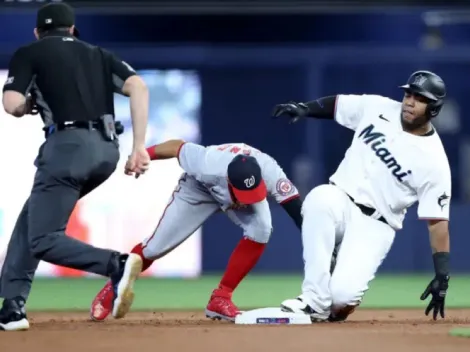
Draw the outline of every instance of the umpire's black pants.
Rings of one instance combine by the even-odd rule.
[[[40,260],[50,263],[106,276],[114,269],[110,262],[115,251],[97,248],[67,236],[65,230],[69,218],[78,200],[107,180],[116,168],[119,158],[118,143],[105,140],[99,131],[86,129],[67,129],[51,134],[41,147],[35,162],[37,169],[30,197],[26,202],[19,216],[9,243],[0,281],[0,297],[7,298],[22,297],[27,300],[34,275]]]

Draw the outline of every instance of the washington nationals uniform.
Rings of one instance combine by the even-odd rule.
[[[223,210],[233,222],[243,229],[243,237],[234,250],[218,287],[213,292],[206,308],[206,317],[233,321],[240,312],[231,299],[233,291],[255,265],[263,252],[265,245],[269,240],[272,230],[271,214],[266,196],[270,196],[286,210],[300,229],[301,225],[301,203],[297,189],[287,177],[282,169],[272,157],[248,145],[241,143],[207,146],[174,140],[148,148],[153,160],[177,157],[184,172],[153,234],[131,251],[142,256],[145,268],[151,265],[152,261],[162,257],[174,249],[191,235],[213,214]],[[98,294],[92,304],[91,315],[93,320],[104,320],[111,310],[110,289],[109,283]]]
[[[229,192],[227,180],[227,167],[236,154],[246,154],[255,157],[260,165],[268,193],[279,203],[298,195],[298,191],[288,179],[282,169],[272,157],[248,145],[241,143],[237,143],[206,147],[192,143],[185,143],[181,149],[179,156],[179,162],[185,172],[182,176],[166,210],[154,234],[143,241],[144,248],[143,252],[145,257],[149,259],[157,259],[175,248],[191,235],[213,214],[220,210],[224,211],[232,221],[243,229],[243,235],[261,243],[267,243],[272,231],[271,215],[269,205],[266,199],[249,207],[237,209],[233,207],[233,201]]]
[[[303,224],[302,229],[303,253],[305,264],[305,275],[302,287],[302,295],[297,299],[283,301],[282,307],[293,310],[305,303],[312,309],[313,316],[319,320],[325,320],[330,316],[330,312],[347,306],[354,307],[360,303],[369,284],[391,247],[396,231],[402,229],[402,223],[408,207],[419,201],[418,216],[422,219],[448,219],[451,190],[451,177],[449,163],[441,141],[434,128],[426,135],[420,136],[405,132],[401,124],[402,103],[377,95],[337,95],[336,100],[335,121],[355,132],[352,143],[335,173],[330,178],[330,184],[317,186],[307,195],[302,206]],[[335,246],[340,246],[334,272],[330,275],[330,259]]]

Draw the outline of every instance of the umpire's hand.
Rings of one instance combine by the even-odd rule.
[[[431,301],[429,303],[425,311],[426,317],[432,309],[433,311],[433,319],[437,320],[438,313],[443,319],[445,316],[444,312],[445,306],[445,300],[448,288],[449,276],[436,276],[429,284],[421,296],[421,300],[426,300],[429,295],[432,295]]]
[[[144,145],[139,147],[134,148],[125,166],[125,174],[132,176],[132,174],[136,178],[143,174],[149,169],[150,161],[150,157]]]
[[[282,116],[286,116],[290,119],[289,123],[293,123],[297,122],[301,118],[307,116],[308,112],[308,107],[302,103],[298,103],[291,101],[285,104],[279,104],[275,106],[273,111],[272,116],[276,118]]]

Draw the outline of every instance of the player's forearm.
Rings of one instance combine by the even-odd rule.
[[[335,111],[336,99],[337,95],[333,96],[329,96],[320,98],[316,100],[304,103],[308,108],[307,116],[310,117],[322,119],[334,119]]]
[[[429,223],[430,241],[433,254],[433,259],[436,275],[445,276],[449,274],[449,265],[450,239],[448,227],[448,221],[441,220],[443,221],[433,221]]]
[[[146,149],[152,161],[153,160],[160,160],[169,159],[177,157],[182,146],[185,142],[182,140],[171,140],[150,147]]]
[[[302,202],[300,198],[301,197],[296,197],[294,198],[282,203],[281,204],[284,209],[294,221],[296,225],[299,229],[301,229],[302,223],[302,217],[301,212]]]
[[[442,252],[450,252],[450,239],[448,227],[448,221],[443,220],[437,221],[431,221],[428,226],[430,235],[430,241],[433,253]]]

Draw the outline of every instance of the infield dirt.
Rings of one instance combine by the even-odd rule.
[[[349,351],[363,351],[369,347],[371,351],[388,352],[397,352],[470,351],[470,339],[451,337],[447,334],[451,328],[470,326],[470,310],[448,310],[446,319],[435,322],[425,316],[422,310],[373,310],[359,309],[345,323],[325,323],[306,326],[246,326],[208,320],[201,312],[165,312],[131,313],[122,320],[109,319],[104,322],[90,322],[87,313],[67,312],[30,312],[30,330],[25,332],[0,332],[0,351],[37,352],[79,352],[116,351],[138,352],[142,351],[169,352],[189,351],[194,352],[213,350],[228,352],[285,352],[289,349],[296,351]]]

